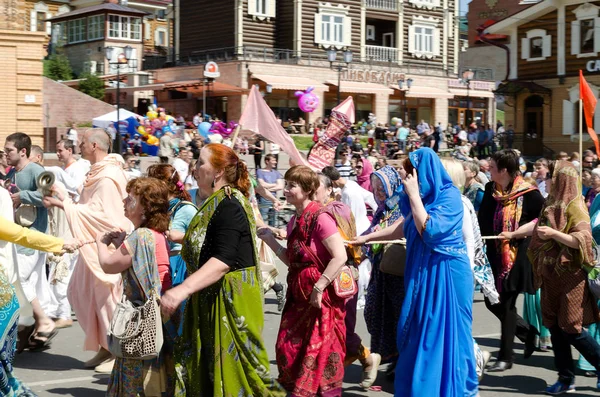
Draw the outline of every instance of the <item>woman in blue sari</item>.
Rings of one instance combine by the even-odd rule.
[[[389,228],[357,239],[357,243],[406,237],[407,243],[407,257],[404,275],[406,295],[399,320],[397,341],[399,356],[395,380],[395,395],[405,397],[429,396],[452,397],[477,396],[478,386],[472,336],[472,293],[473,277],[462,235],[463,208],[459,191],[453,184],[435,152],[428,148],[422,148],[410,154],[401,171],[404,189],[401,195],[401,208],[405,219]]]

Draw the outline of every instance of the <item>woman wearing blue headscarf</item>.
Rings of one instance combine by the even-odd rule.
[[[427,147],[411,153],[403,165],[400,175],[406,174],[403,184],[404,190],[399,197],[404,220],[387,229],[357,239],[357,243],[361,243],[405,236],[407,241],[407,257],[404,277],[406,296],[404,300],[398,326],[397,341],[399,356],[395,380],[395,396],[420,396],[461,397],[478,395],[478,387],[472,335],[472,293],[473,277],[462,235],[463,210],[460,192],[453,184],[435,152]]]

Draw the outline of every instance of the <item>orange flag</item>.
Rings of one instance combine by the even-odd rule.
[[[597,103],[597,99],[593,93],[590,87],[585,79],[581,70],[580,71],[580,99],[583,105],[583,111],[587,127],[588,133],[594,142],[595,144],[597,154],[600,155],[600,145],[598,139],[598,137],[593,128],[593,117],[595,109]]]

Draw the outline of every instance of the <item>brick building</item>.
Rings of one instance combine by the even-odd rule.
[[[373,111],[381,122],[388,122],[394,116],[416,123],[423,119],[432,123],[465,122],[468,93],[471,98],[472,118],[484,123],[494,122],[494,85],[487,82],[473,82],[470,92],[457,80],[460,72],[458,61],[459,46],[457,17],[458,9],[455,0],[346,0],[342,1],[226,0],[216,3],[181,0],[181,8],[185,10],[180,19],[181,39],[176,42],[181,67],[155,70],[156,82],[165,83],[194,79],[201,83],[203,66],[208,60],[216,60],[222,69],[220,81],[246,89],[257,83],[271,107],[283,120],[304,117],[310,121],[327,114],[337,103],[338,90],[342,96],[354,96],[358,119],[365,118]],[[202,109],[202,100],[184,87],[158,92],[159,104],[184,109],[189,116]],[[239,119],[246,97],[237,94],[212,97],[207,111],[234,120]],[[294,92],[313,86],[322,106],[314,112],[306,115],[300,112]],[[353,59],[338,81],[338,72],[330,67],[326,54],[329,49],[338,50],[338,63],[344,51],[352,51]],[[401,90],[398,80],[405,80]],[[409,78],[413,85],[407,90]]]

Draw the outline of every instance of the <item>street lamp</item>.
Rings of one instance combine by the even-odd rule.
[[[111,62],[115,49],[116,48],[110,47],[105,47],[105,54],[109,65],[115,65],[117,70],[117,94],[116,92],[117,100],[117,122],[115,138],[113,144],[113,152],[116,153],[121,154],[121,146],[120,121],[120,70],[122,65],[128,66],[132,56],[133,51],[132,47],[128,45],[123,48],[123,53],[119,54],[116,62]]]
[[[408,121],[408,109],[406,97],[406,92],[410,90],[411,86],[412,86],[413,80],[411,77],[406,80],[403,78],[398,80],[398,85],[399,89],[403,94],[403,100],[405,112],[404,113],[404,118],[403,122],[405,125]],[[406,89],[404,89],[404,84],[406,81]]]
[[[473,81],[474,75],[474,71],[470,69],[466,69],[462,74],[462,82],[466,83],[467,89],[467,112],[466,119],[467,129],[469,125],[470,126],[469,118],[470,108],[470,83],[472,79]]]
[[[330,64],[330,68],[333,70],[337,70],[338,74],[338,81],[337,104],[339,105],[341,101],[340,97],[341,91],[341,72],[348,69],[350,64],[353,59],[353,53],[349,50],[343,51],[343,58],[342,62],[336,62],[337,56],[337,51],[334,49],[328,49],[327,52],[327,57]]]

